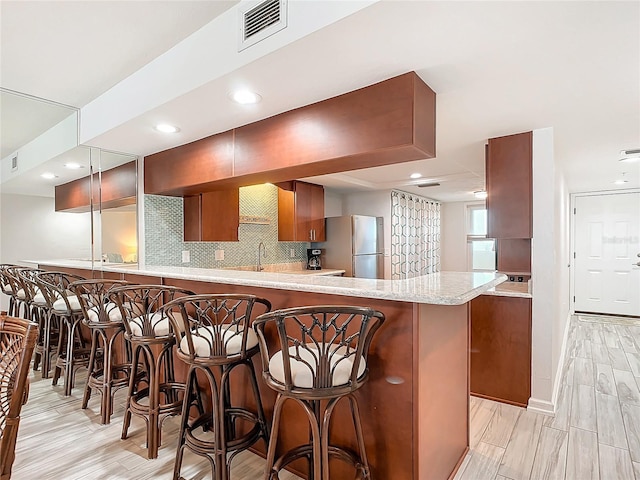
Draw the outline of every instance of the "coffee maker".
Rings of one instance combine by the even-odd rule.
[[[307,270],[321,270],[321,260],[320,262],[321,249],[307,249]]]

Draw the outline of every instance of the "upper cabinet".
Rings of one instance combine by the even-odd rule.
[[[145,193],[182,196],[198,194],[232,186],[242,186],[268,182],[274,183],[312,176],[435,157],[435,94],[413,71],[391,79],[252,123],[241,127],[145,157]]]
[[[101,172],[99,186],[98,185],[98,174],[94,174],[94,185],[93,204],[96,209],[100,207],[104,209],[136,204],[136,185],[137,181],[136,170],[136,160],[114,168]],[[90,177],[86,176],[77,180],[70,182],[55,187],[55,211],[78,212],[90,212],[91,200],[91,184]]]
[[[278,183],[278,241],[316,242],[325,241],[324,210],[324,186],[298,181]]]
[[[184,197],[184,241],[238,241],[239,215],[239,188],[233,188]]]
[[[533,136],[532,131],[518,134],[489,139],[486,154],[486,175],[488,222],[487,237],[501,239],[512,239],[516,238],[525,239],[532,238],[532,144]]]
[[[233,176],[233,131],[228,131],[145,157],[144,162],[144,188],[146,194],[196,195],[206,190],[192,187],[203,184],[207,184],[229,178]]]

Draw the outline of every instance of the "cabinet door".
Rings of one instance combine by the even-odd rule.
[[[184,241],[238,241],[239,213],[239,189],[223,190],[203,193],[199,195],[184,197]]]
[[[325,237],[324,228],[324,186],[295,181],[278,183],[278,241],[299,241],[303,242],[324,241]]]
[[[486,163],[487,208],[488,212],[488,238],[532,238],[532,131],[519,134],[489,139],[488,143]]]
[[[471,393],[487,398],[523,406],[527,406],[531,391],[531,299],[485,295],[481,295],[471,301]]]
[[[321,185],[312,185],[311,194],[311,227],[313,234],[313,242],[321,242],[326,240],[325,235],[324,206],[324,187]]]

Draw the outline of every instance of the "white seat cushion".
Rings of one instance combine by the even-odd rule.
[[[1,286],[2,291],[7,294],[11,294],[12,293],[12,289],[10,285],[8,283],[6,284],[2,283]]]
[[[46,300],[43,294],[40,290],[41,289],[35,289],[35,294],[33,299],[33,303],[39,306],[43,306],[46,305]]]
[[[81,311],[81,307],[77,296],[73,295],[70,295],[66,297],[69,303],[72,312],[76,312]],[[59,298],[61,299],[55,301],[53,305],[53,310],[65,312],[67,310],[67,306],[63,298]]]
[[[196,357],[211,357],[211,346],[214,342],[215,329],[211,326],[199,327],[192,336]],[[222,340],[226,348],[226,355],[236,355],[241,352],[243,334],[238,332],[236,328],[225,328],[223,324],[221,331],[222,333]],[[248,351],[259,343],[257,336],[251,328],[247,332],[247,343],[246,347]],[[185,335],[180,343],[179,347],[182,352],[189,353],[188,341]]]
[[[120,310],[117,305],[113,302],[109,302],[104,305],[103,309],[108,315],[109,321],[114,322],[122,322],[122,316]],[[87,311],[88,319],[89,322],[99,322],[99,309],[96,305]]]
[[[163,315],[159,312],[156,312],[149,315],[142,315],[134,318],[128,321],[133,336],[142,336],[142,328],[146,316],[154,331],[154,336],[164,336],[169,334],[170,330],[170,323],[169,318]],[[174,313],[175,316],[181,315],[178,313]],[[178,325],[182,325],[181,321]]]
[[[292,357],[296,354],[296,347],[289,348],[292,381],[293,385],[302,388],[313,388],[313,379],[315,375],[317,350],[314,344],[306,344],[309,350],[301,348],[297,351],[302,360],[298,360]],[[331,351],[336,352],[330,357],[331,368],[333,371],[332,382],[332,386],[346,385],[349,381],[353,364],[353,356],[346,358],[342,357],[346,351],[346,347],[338,347]],[[273,378],[282,383],[285,383],[285,378],[283,356],[281,350],[273,355],[269,362],[269,371]],[[362,356],[358,370],[358,378],[362,375],[366,368],[366,362]]]
[[[26,294],[24,290],[25,289],[19,289],[16,294],[17,298],[23,300],[26,298]]]

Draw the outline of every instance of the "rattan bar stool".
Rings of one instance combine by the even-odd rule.
[[[17,265],[9,264],[0,264],[0,291],[8,297],[9,302],[7,311],[9,316],[13,316],[14,312],[14,295],[8,271],[9,267],[14,267]]]
[[[0,272],[2,276],[2,289],[5,294],[9,295],[9,304],[8,313],[10,316],[17,317],[28,318],[28,305],[26,301],[26,293],[22,290],[22,286],[18,277],[18,271],[27,267],[15,265],[5,265]]]
[[[121,313],[125,330],[125,338],[132,344],[132,364],[121,438],[126,440],[132,414],[144,419],[147,427],[147,438],[148,459],[157,458],[159,446],[161,445],[161,430],[164,419],[173,415],[180,415],[185,394],[185,384],[175,379],[174,369],[173,348],[176,343],[176,338],[171,323],[161,310],[163,304],[181,296],[193,295],[192,291],[175,287],[158,285],[132,285],[113,288],[108,298],[117,305]],[[204,411],[199,394],[195,394],[196,403],[200,412]],[[144,364],[145,377],[140,379],[139,364]]]
[[[309,478],[315,480],[330,480],[329,458],[333,457],[352,464],[360,478],[372,479],[366,454],[357,399],[354,393],[366,383],[368,376],[367,357],[373,336],[384,321],[384,314],[369,308],[349,306],[309,306],[275,311],[259,316],[253,323],[258,336],[263,366],[263,377],[267,385],[277,392],[265,472],[265,480],[277,479],[279,471],[294,460],[307,458],[309,465]],[[276,460],[275,456],[280,422],[287,420],[282,418],[282,409],[286,400],[292,400],[302,407],[309,419],[310,439],[308,444],[298,446],[290,450]],[[349,402],[359,451],[355,452],[345,448],[333,445],[329,443],[331,417],[337,403],[345,397]]]
[[[24,268],[15,269],[16,277],[22,288],[18,292],[18,296],[22,298],[27,307],[26,312],[27,318],[39,324],[39,335],[33,355],[33,370],[37,371],[44,357],[45,331],[44,325],[47,308],[46,300],[35,280],[35,275],[45,270],[24,267]],[[49,341],[47,342],[48,346],[47,360],[51,358],[52,350],[57,347],[57,342],[59,329],[57,323],[51,327]],[[49,362],[47,362],[47,368],[42,370],[42,378],[49,378]]]
[[[117,305],[109,300],[110,289],[131,284],[125,280],[80,280],[69,285],[69,290],[73,291],[79,300],[83,315],[83,322],[91,332],[91,347],[88,368],[88,375],[81,407],[86,410],[92,391],[97,390],[101,395],[100,413],[101,417],[101,424],[109,424],[113,409],[113,396],[117,390],[128,386],[131,369],[131,351],[129,343],[124,340],[124,327],[120,310]]]
[[[237,454],[250,447],[262,438],[266,444],[269,435],[252,358],[258,351],[258,340],[251,324],[256,309],[261,313],[271,310],[270,301],[252,295],[232,294],[206,294],[180,298],[166,304],[162,311],[171,319],[175,331],[179,333],[177,356],[190,366],[187,378],[187,396],[183,406],[180,433],[173,478],[177,480],[181,478],[180,473],[185,448],[209,460],[213,479],[226,480],[230,478],[230,464]],[[243,367],[248,374],[251,390],[256,406],[254,413],[232,397],[230,385],[231,374],[239,367]],[[190,421],[189,414],[190,406],[196,399],[191,397],[197,390],[197,375],[199,371],[207,381],[207,387],[211,400],[211,409]]]
[[[48,355],[52,329],[52,324],[58,321],[60,330],[52,381],[52,385],[57,385],[60,376],[64,375],[64,396],[70,396],[73,388],[76,372],[79,368],[87,367],[89,362],[90,350],[81,334],[80,326],[83,316],[79,300],[69,289],[69,285],[75,281],[84,280],[82,276],[62,272],[48,271],[36,273],[34,278],[46,302],[46,309],[44,321],[44,337],[42,371],[44,375],[48,370]]]
[[[21,407],[27,402],[29,389],[28,377],[29,367],[37,336],[38,325],[25,319],[10,317],[0,313],[0,378],[0,480],[9,480],[15,456],[15,450],[20,420]]]

